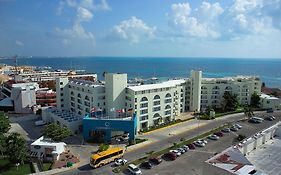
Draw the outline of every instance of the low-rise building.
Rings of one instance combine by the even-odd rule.
[[[63,142],[55,142],[49,139],[47,139],[42,136],[31,144],[30,147],[30,156],[34,158],[36,158],[43,161],[54,161],[59,159],[59,155],[64,152],[66,148],[66,144]]]
[[[265,94],[262,93],[260,96],[260,103],[262,108],[267,109],[280,110],[281,108],[281,99]]]

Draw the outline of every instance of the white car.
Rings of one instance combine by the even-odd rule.
[[[209,135],[208,138],[212,140],[218,140],[220,138],[216,135],[212,134],[213,135]]]
[[[46,122],[42,120],[37,120],[39,121],[35,121],[35,125],[38,126],[42,126],[48,123],[46,123]]]
[[[120,158],[118,159],[114,162],[116,166],[118,166],[126,164],[128,161],[126,159],[122,159]]]
[[[189,150],[189,147],[185,145],[182,147],[186,152]]]
[[[197,141],[201,141],[205,144],[209,143],[207,141],[207,140],[202,139],[198,139]]]
[[[175,153],[178,157],[179,156],[181,155],[181,152],[177,150],[170,150],[169,152]]]
[[[129,164],[128,169],[131,173],[135,175],[139,175],[143,173],[141,171],[136,165],[132,164]]]
[[[234,123],[234,127],[238,128],[239,129],[243,128],[242,127],[240,124],[236,123],[235,125]]]
[[[195,141],[194,140],[194,145],[198,146],[199,147],[204,147],[206,144],[203,142],[199,140]]]

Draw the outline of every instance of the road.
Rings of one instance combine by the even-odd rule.
[[[185,138],[187,140],[192,138],[198,135],[199,134],[204,133],[214,128],[229,122],[234,122],[245,117],[244,114],[234,114],[219,118],[209,121],[204,125],[194,129],[185,131],[177,135],[171,135],[160,140],[155,141],[138,149],[135,149],[131,151],[126,153],[123,157],[129,161],[137,159],[141,157],[146,156],[146,152],[161,150],[170,146],[175,142],[179,142],[181,138]],[[90,164],[86,164],[73,170],[66,172],[60,174],[71,174],[75,175],[82,174],[115,174],[112,172],[113,164],[110,164],[100,168],[96,169],[92,169],[89,165]],[[252,128],[254,132],[247,132],[247,134],[254,133],[262,129],[261,127],[258,127],[250,125],[246,125],[245,129],[246,128]],[[224,144],[220,144],[214,147],[219,149],[214,151],[221,151],[220,146],[224,147],[223,148],[222,150],[230,146],[232,142],[230,143]],[[202,162],[206,160],[210,155],[209,153],[209,155],[200,157],[203,159],[199,159],[199,162]],[[281,112],[275,112],[274,114],[277,118],[277,120],[280,120]],[[263,112],[258,112],[257,115],[267,115]],[[199,174],[194,172],[193,173],[189,172],[192,174]],[[189,125],[188,121],[186,124]],[[164,170],[168,169],[170,168],[164,168],[166,169]],[[171,173],[169,174],[173,174],[175,173]],[[151,174],[151,172],[148,173]],[[265,127],[267,126],[266,124]]]

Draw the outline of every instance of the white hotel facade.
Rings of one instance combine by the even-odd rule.
[[[109,116],[113,117],[117,114],[111,109],[125,109],[125,112],[132,108],[138,118],[138,122],[137,131],[160,123],[174,120],[183,112],[204,110],[208,105],[219,109],[221,102],[225,90],[238,95],[240,104],[250,104],[251,95],[255,92],[261,94],[261,82],[258,77],[250,76],[243,76],[220,78],[202,78],[202,71],[191,71],[190,77],[185,79],[171,80],[161,83],[140,85],[134,86],[127,83],[127,74],[117,74],[109,73],[105,74],[105,83],[100,83],[81,80],[70,80],[67,78],[56,78],[57,100],[57,106],[58,110],[73,112],[82,117],[90,113],[91,108],[102,109]]]

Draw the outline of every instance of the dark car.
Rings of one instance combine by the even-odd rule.
[[[154,164],[157,165],[161,163],[162,161],[162,159],[157,157],[152,157],[154,158],[150,158],[149,161]]]
[[[214,133],[214,134],[220,137],[223,137],[223,133],[221,132],[218,132]]]
[[[176,160],[177,156],[176,154],[172,152],[167,152],[169,153],[164,154],[165,157],[171,160]]]
[[[268,116],[264,119],[270,121],[276,120],[275,119],[275,117],[273,116]]]
[[[195,145],[192,143],[187,145],[189,149],[196,149]]]
[[[152,164],[150,162],[146,161],[147,162],[143,162],[141,165],[141,167],[148,169],[151,169],[152,168]]]
[[[273,113],[275,111],[271,108],[267,110],[267,113]]]

